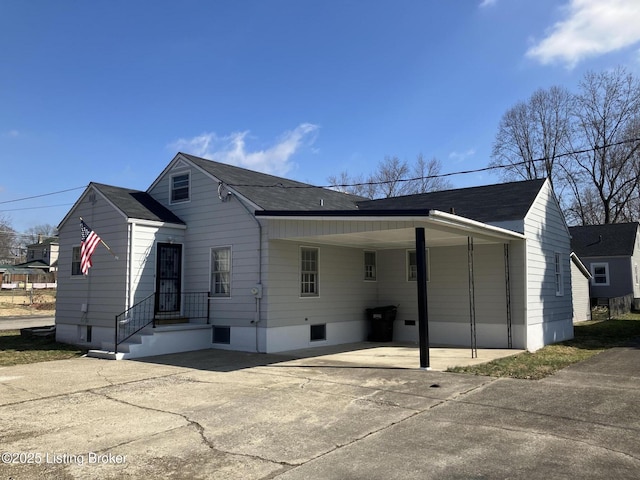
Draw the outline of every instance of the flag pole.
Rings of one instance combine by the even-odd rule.
[[[117,260],[119,260],[119,258],[106,243],[100,236],[100,241],[103,245],[113,257]],[[84,221],[82,217],[81,216],[80,219],[83,223]]]

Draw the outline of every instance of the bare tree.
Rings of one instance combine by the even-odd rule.
[[[564,87],[554,86],[548,89],[540,89],[534,92],[527,102],[520,102],[506,112],[501,119],[493,148],[491,166],[502,167],[502,177],[507,180],[525,180],[548,177],[553,184],[557,176],[555,167],[559,159],[558,155],[566,150],[571,132],[571,123],[570,118],[572,102],[572,95]]]
[[[373,174],[371,179],[377,186],[377,191],[376,198],[388,198],[407,194],[411,191],[410,186],[407,181],[409,179],[410,169],[406,161],[400,161],[397,156],[390,157],[386,156],[384,160],[379,163],[377,171]]]
[[[420,152],[412,169],[412,176],[416,179],[411,181],[410,186],[411,193],[424,193],[448,189],[452,188],[452,184],[440,175],[441,169],[441,163],[438,159],[434,157],[427,161]]]
[[[573,150],[581,152],[573,155],[571,168],[567,170],[571,176],[575,176],[578,187],[574,188],[573,206],[578,209],[589,208],[595,209],[592,213],[580,211],[578,215],[584,222],[605,223],[615,223],[630,220],[638,220],[637,212],[629,211],[636,198],[640,176],[638,165],[640,121],[640,83],[622,67],[612,71],[597,73],[590,72],[585,75],[577,95],[574,113],[576,125]],[[598,203],[581,201],[580,197],[584,192],[590,192],[597,197]]]
[[[9,218],[1,214],[0,215],[0,263],[4,263],[11,264],[15,263],[17,253],[15,250],[17,237],[15,230],[11,227],[11,223]]]
[[[23,238],[26,245],[37,243],[40,238],[48,238],[54,236],[56,233],[56,228],[49,224],[40,224],[27,229]]]
[[[397,156],[387,156],[377,165],[377,170],[366,177],[361,175],[353,177],[343,170],[338,176],[332,175],[327,179],[332,188],[347,193],[359,195],[371,199],[382,198],[421,193],[451,188],[451,183],[440,175],[441,162],[435,158],[425,162],[423,155],[419,153],[414,164],[410,166],[406,161],[400,161]]]
[[[360,196],[371,199],[375,198],[376,192],[376,187],[371,178],[365,178],[362,174],[351,177],[347,171],[343,171],[337,176],[333,175],[329,176],[327,180],[333,189],[342,192]]]

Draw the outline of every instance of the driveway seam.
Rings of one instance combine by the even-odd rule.
[[[110,396],[106,392],[92,392],[93,393],[113,401],[132,407],[159,413],[177,416],[183,419],[186,423],[186,427],[193,427],[200,437],[202,443],[208,448],[213,451],[219,452],[228,455],[237,456],[254,459],[282,466],[291,468],[297,466],[297,464],[291,464],[287,462],[274,460],[260,456],[223,450],[214,445],[205,435],[205,428],[198,422],[190,418],[185,414],[136,404]],[[183,427],[177,427],[161,432],[164,433]],[[132,442],[133,440],[120,444],[124,445]]]

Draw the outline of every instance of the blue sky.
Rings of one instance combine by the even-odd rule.
[[[89,181],[146,190],[178,150],[319,185],[346,169],[351,175],[369,174],[384,157],[394,155],[411,163],[419,154],[442,161],[443,173],[487,167],[500,117],[518,101],[525,100],[537,89],[561,84],[573,91],[587,70],[599,71],[621,65],[637,76],[640,72],[640,4],[637,0],[285,0],[84,1],[0,0],[0,212],[19,233],[38,224],[58,224]],[[498,175],[488,172],[450,177],[455,188],[500,182]],[[66,193],[21,200],[25,198],[69,189]]]

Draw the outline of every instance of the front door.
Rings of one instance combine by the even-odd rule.
[[[157,243],[156,287],[155,313],[179,313],[180,309],[181,285],[181,273],[182,245],[171,244],[167,243]]]

